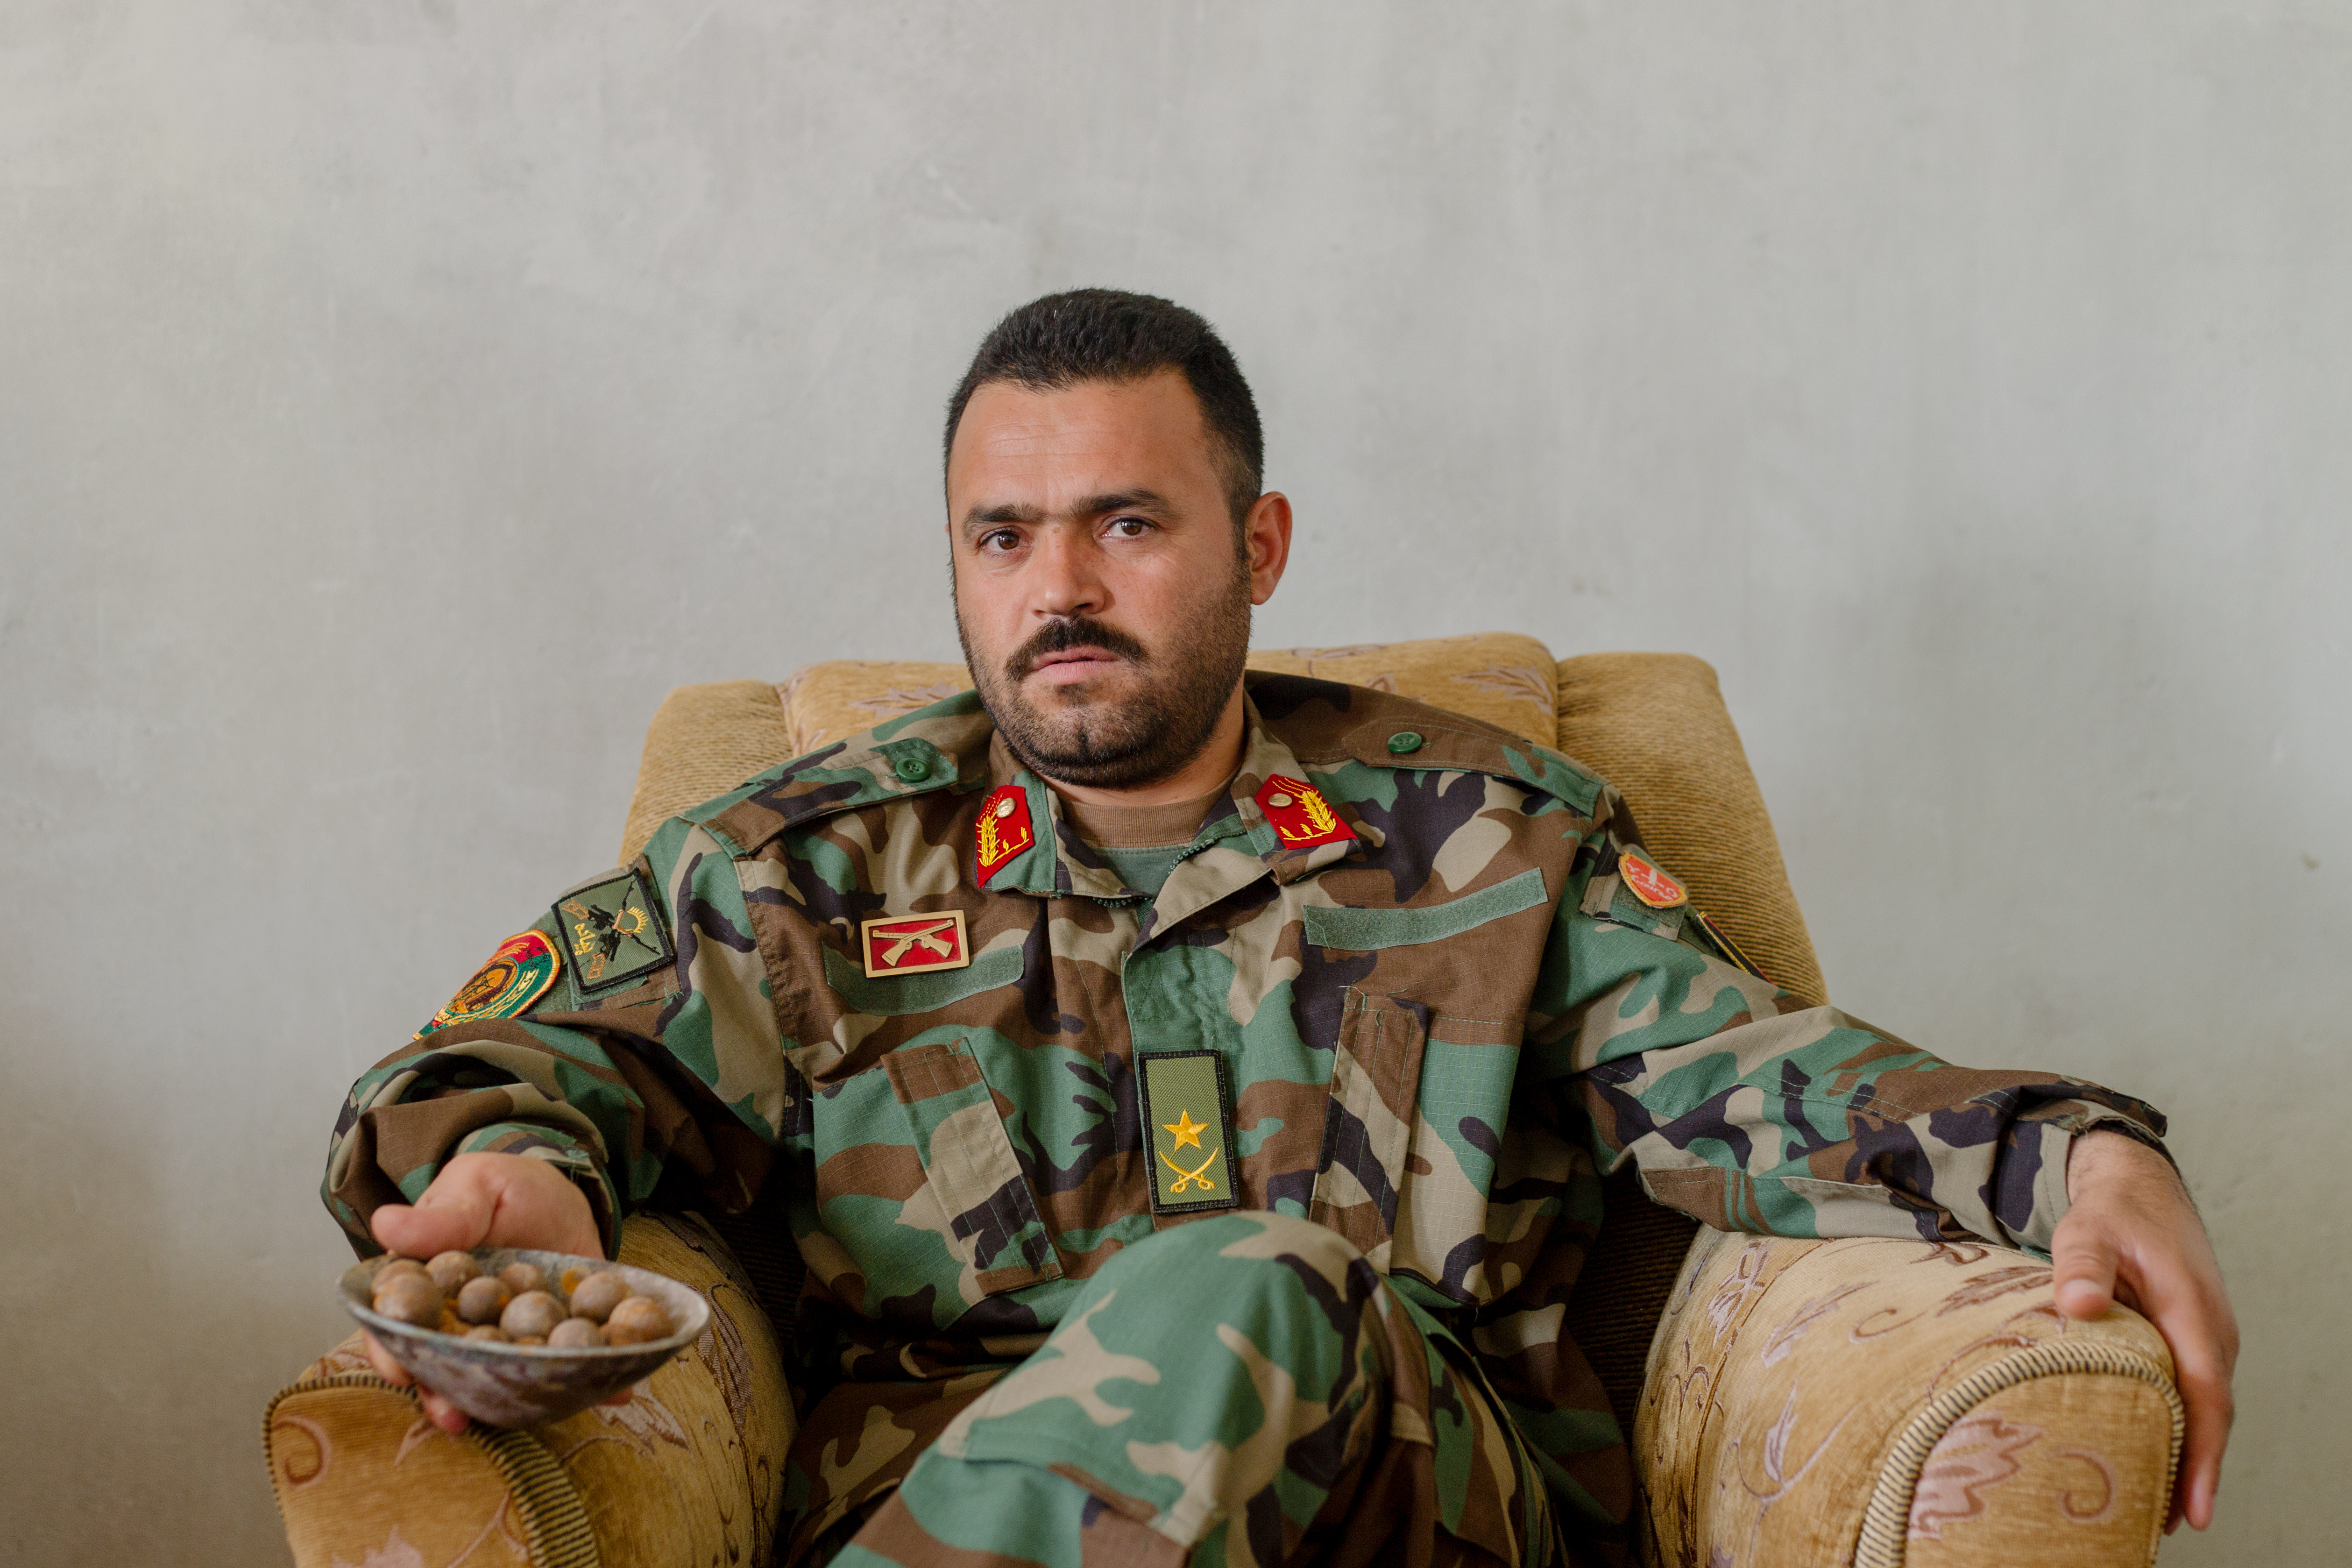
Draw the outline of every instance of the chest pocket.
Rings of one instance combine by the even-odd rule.
[[[1384,1273],[1389,1268],[1389,1254],[1417,1111],[1418,1090],[1432,1013],[1426,1005],[1407,999],[1368,994],[1352,987],[1346,994],[1326,1116],[1323,1143],[1309,1207],[1309,1219],[1339,1232]]]
[[[966,1307],[983,1298],[1061,1276],[1058,1260],[979,1062],[969,1041],[957,1039],[902,1048],[884,1056],[881,1065],[908,1124],[935,1213],[924,1217],[940,1227],[961,1268],[959,1294]],[[942,1300],[934,1306],[942,1327],[961,1313],[954,1302]],[[898,1223],[921,1224],[910,1212]]]
[[[1507,1022],[1443,1015],[1411,998],[1372,994],[1350,989],[1344,1005],[1327,1110],[1323,1150],[1310,1202],[1309,1217],[1346,1236],[1383,1273],[1417,1276],[1451,1301],[1479,1299],[1490,1289],[1483,1265],[1490,1239],[1490,1198],[1518,1062],[1517,1030]]]

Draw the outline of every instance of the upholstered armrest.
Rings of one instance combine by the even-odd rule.
[[[2143,1564],[2153,1562],[2178,1458],[2182,1418],[2167,1346],[2146,1321],[2121,1308],[2089,1324],[2063,1319],[2053,1308],[2050,1268],[2024,1254],[1990,1247],[1881,1239],[1792,1241],[1703,1232],[1692,1248],[1654,1341],[1633,1437],[1650,1530],[1661,1563],[1714,1568],[1771,1564],[1895,1565]]]
[[[624,1231],[621,1258],[691,1284],[713,1302],[712,1326],[700,1342],[660,1369],[625,1406],[604,1406],[531,1431],[469,1430],[453,1437],[424,1420],[412,1394],[373,1376],[352,1337],[329,1352],[270,1403],[264,1435],[273,1487],[299,1568],[465,1561],[468,1568],[743,1563],[757,1566],[770,1561],[786,1453],[796,1422],[774,1335],[741,1270],[715,1235],[691,1220],[650,1214],[631,1218]]]

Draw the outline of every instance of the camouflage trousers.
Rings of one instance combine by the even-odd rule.
[[[1089,1280],[1043,1346],[964,1409],[833,1561],[839,1565],[1218,1564],[1232,1568],[1299,1563],[1545,1564],[1559,1553],[1549,1501],[1526,1447],[1452,1335],[1394,1292],[1353,1247],[1328,1228],[1272,1213],[1236,1213],[1184,1224],[1123,1250]]]

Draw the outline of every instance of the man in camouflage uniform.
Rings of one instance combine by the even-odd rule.
[[[950,407],[947,477],[958,620],[978,689],[774,769],[659,829],[635,863],[566,892],[349,1099],[331,1152],[326,1201],[364,1250],[499,1244],[611,1249],[625,1215],[662,1189],[737,1208],[777,1173],[809,1276],[799,1322],[809,1405],[789,1478],[787,1560],[851,1563],[1535,1563],[1618,1555],[1633,1492],[1622,1437],[1561,1313],[1600,1218],[1600,1172],[1633,1159],[1652,1195],[1717,1226],[1793,1235],[1971,1237],[2049,1252],[2089,1316],[2116,1281],[2156,1308],[2203,1291],[2200,1332],[2219,1346],[2228,1310],[2146,1105],[2055,1074],[1958,1068],[1759,978],[1647,852],[1616,793],[1568,759],[1480,723],[1361,688],[1242,673],[1250,621],[1287,560],[1288,502],[1260,491],[1258,422],[1238,369],[1204,321],[1163,301],[1089,290],[1024,306],[992,334]]]

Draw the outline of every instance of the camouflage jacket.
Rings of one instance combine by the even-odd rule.
[[[782,765],[661,827],[635,863],[560,899],[419,1036],[358,1081],[335,1129],[326,1201],[362,1247],[374,1205],[415,1196],[453,1152],[503,1150],[555,1160],[584,1184],[611,1246],[620,1215],[666,1191],[732,1208],[748,1204],[776,1163],[808,1279],[801,1333],[816,1379],[870,1384],[895,1418],[934,1436],[946,1416],[908,1419],[907,1381],[929,1379],[946,1415],[1040,1341],[1081,1282],[1121,1246],[1229,1203],[1316,1219],[1341,1233],[1478,1363],[1530,1443],[1563,1505],[1604,1519],[1626,1498],[1623,1449],[1596,1381],[1561,1330],[1562,1306],[1600,1222],[1600,1173],[1633,1160],[1650,1195],[1717,1227],[1799,1236],[1970,1237],[2044,1250],[2063,1207],[2068,1141],[2100,1121],[2164,1130],[2153,1110],[2095,1086],[2041,1072],[1966,1070],[1778,988],[1745,968],[1646,853],[1617,793],[1568,759],[1494,728],[1381,693],[1291,677],[1251,676],[1243,765],[1156,899],[1133,891],[1066,826],[1054,792],[1014,761],[969,693]],[[826,1403],[855,1445],[866,1411]]]

